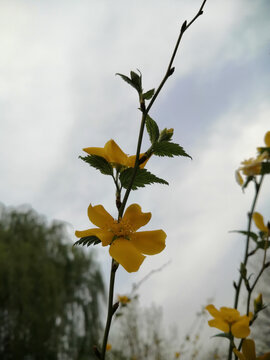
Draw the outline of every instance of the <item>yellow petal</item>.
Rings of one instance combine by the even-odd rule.
[[[237,183],[241,186],[243,185],[244,181],[241,175],[239,170],[236,170],[235,173],[235,178]]]
[[[249,319],[250,318],[246,317],[247,318],[240,321],[235,322],[237,323],[232,324],[231,329],[232,334],[237,338],[245,338],[250,334],[249,323]]]
[[[108,162],[109,160],[105,151],[104,148],[96,147],[87,147],[89,148],[84,148],[83,151],[84,151],[90,155],[95,155],[105,158]]]
[[[110,255],[120,264],[124,267],[126,271],[130,272],[134,272],[138,271],[141,265],[145,258],[135,247],[129,240],[122,238],[117,238],[111,245],[109,251]]]
[[[218,318],[214,318],[216,319],[210,320],[208,322],[209,326],[212,327],[218,328],[220,330],[227,333],[230,329],[229,328],[228,322],[227,324],[224,320]]]
[[[110,140],[105,144],[104,148],[106,155],[109,160],[109,162],[114,163],[121,164],[126,166],[128,159],[127,155],[125,154],[115,142],[114,140]]]
[[[264,141],[267,147],[270,147],[270,131],[269,131],[265,134]]]
[[[93,206],[90,204],[88,208],[88,216],[89,218],[92,223],[100,228],[104,229],[109,230],[114,222],[114,220],[112,216],[106,211],[102,205],[99,205]]]
[[[220,310],[222,318],[230,323],[235,322],[233,321],[238,321],[240,319],[240,315],[239,311],[233,308],[223,307],[221,307]]]
[[[133,230],[135,231],[141,227],[147,224],[150,220],[152,215],[151,212],[145,213],[141,212],[141,207],[137,204],[131,204],[126,210],[123,217],[123,221],[129,223]]]
[[[215,318],[220,318],[222,317],[220,311],[216,309],[216,307],[212,304],[209,305],[204,308]]]
[[[256,360],[255,344],[253,340],[251,339],[245,339],[243,342],[242,349],[243,355],[244,355],[246,360]]]
[[[156,230],[152,231],[149,231],[137,232],[131,235],[131,240],[130,240],[135,247],[142,253],[148,255],[152,255],[160,253],[165,247],[165,240],[167,235],[166,234],[163,230]]]
[[[135,165],[136,155],[131,155],[133,156],[128,156],[128,160],[127,165],[129,167],[134,167]],[[140,168],[144,168],[149,159],[148,157],[141,165],[140,163]],[[139,160],[140,159],[144,156],[146,155],[143,153],[142,152],[139,156]]]
[[[79,238],[90,236],[94,236],[98,237],[101,241],[103,246],[106,246],[110,244],[113,238],[113,234],[110,232],[102,229],[96,228],[92,229],[90,229],[82,231],[77,231],[75,232],[75,236]]]
[[[246,360],[243,354],[239,352],[235,347],[233,350],[233,351],[237,356],[240,360]]]
[[[264,232],[268,232],[268,228],[266,227],[264,223],[264,219],[262,215],[260,213],[256,212],[254,212],[252,216],[253,220],[255,224],[258,229]]]

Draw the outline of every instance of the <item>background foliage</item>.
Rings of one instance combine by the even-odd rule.
[[[92,348],[99,337],[100,323],[99,314],[101,299],[104,295],[104,286],[99,267],[95,261],[93,251],[87,254],[80,249],[72,247],[67,237],[64,224],[55,222],[49,225],[33,210],[22,211],[16,210],[10,210],[1,205],[0,212],[0,358],[4,360],[13,359],[74,359],[91,359]]]

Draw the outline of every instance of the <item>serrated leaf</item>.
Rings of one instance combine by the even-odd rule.
[[[75,242],[73,246],[75,246],[80,245],[89,247],[91,245],[96,245],[102,241],[97,237],[95,236],[86,236],[88,237],[83,237],[79,239],[79,240]]]
[[[155,89],[152,89],[144,93],[143,94],[142,96],[144,100],[150,100],[153,96],[155,92]]]
[[[257,242],[258,236],[256,233],[249,231],[250,232],[246,231],[234,230],[235,231],[230,231],[230,233],[239,233],[247,236],[248,235],[256,242]]]
[[[191,156],[187,154],[183,148],[179,145],[178,144],[167,141],[161,141],[163,142],[159,142],[153,145],[152,149],[154,154],[158,156],[166,156],[170,157],[177,156],[183,156],[191,158]]]
[[[158,141],[159,135],[159,128],[156,122],[148,115],[146,117],[146,128],[150,138],[151,143],[153,144]]]
[[[96,155],[89,155],[85,157],[82,157],[80,156],[78,157],[87,163],[91,166],[95,168],[105,175],[113,175],[113,168],[111,164],[104,158]]]
[[[156,176],[145,169],[140,169],[140,167],[137,171],[132,187],[132,190],[136,190],[141,187],[145,187],[145,185],[154,184],[152,183],[157,183],[169,185],[167,181]],[[122,172],[121,173],[119,178],[122,186],[126,189],[129,187],[134,170],[133,168],[128,168]]]

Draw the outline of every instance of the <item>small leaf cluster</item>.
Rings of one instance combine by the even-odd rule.
[[[140,100],[141,104],[144,100],[150,100],[153,96],[155,92],[155,90],[154,88],[149,90],[145,92],[143,92],[142,83],[142,75],[140,71],[138,70],[139,75],[136,72],[132,71],[130,73],[130,77],[127,76],[119,73],[115,74],[118,75],[126,82],[135,89],[138,93]]]
[[[270,241],[266,239],[265,238],[265,233],[261,231],[258,232],[258,234],[254,232],[250,231],[240,230],[238,231],[231,231],[234,232],[239,233],[243,235],[248,236],[255,242],[256,246],[256,248],[249,254],[251,255],[255,253],[258,249],[263,249],[264,251],[265,247],[267,250],[270,246]]]
[[[179,156],[183,156],[191,158],[191,156],[185,152],[185,150],[179,144],[171,142],[173,134],[173,129],[169,129],[165,128],[161,132],[156,122],[148,115],[146,117],[146,128],[150,139],[151,145],[150,149],[146,152],[150,155],[154,155],[162,157],[166,156],[168,157]]]

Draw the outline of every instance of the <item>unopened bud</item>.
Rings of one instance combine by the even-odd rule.
[[[263,301],[261,292],[255,300],[254,298],[254,312],[255,314],[263,309]]]

